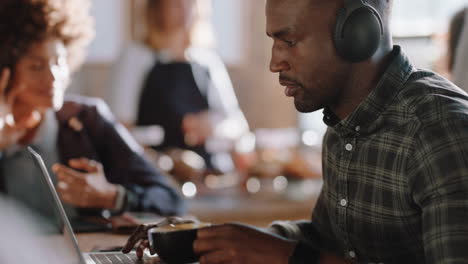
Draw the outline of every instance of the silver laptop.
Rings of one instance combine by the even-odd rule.
[[[60,199],[56,191],[42,157],[34,150],[30,147],[27,148],[32,157],[36,165],[40,170],[43,177],[44,190],[49,198],[47,202],[53,207],[54,215],[55,219],[51,219],[58,228],[56,236],[59,241],[58,242],[64,247],[66,252],[61,252],[65,261],[68,263],[77,264],[111,264],[122,263],[126,264],[143,263],[145,262],[137,259],[135,252],[124,254],[120,252],[101,252],[85,253],[81,251]],[[145,255],[144,259],[146,260],[149,256]]]

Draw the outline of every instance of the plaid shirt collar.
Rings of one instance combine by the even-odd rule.
[[[394,46],[392,53],[392,61],[380,80],[378,84],[353,112],[345,119],[341,120],[328,108],[324,108],[324,121],[330,128],[335,130],[339,135],[344,136],[357,133],[362,135],[371,133],[381,125],[379,122],[375,122],[391,103],[393,99],[403,87],[410,76],[414,69],[407,57],[401,50],[400,46]]]

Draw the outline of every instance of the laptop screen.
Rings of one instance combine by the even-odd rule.
[[[37,212],[43,219],[46,224],[41,233],[41,241],[43,238],[45,243],[50,244],[53,249],[59,249],[54,252],[59,255],[60,259],[64,259],[64,263],[80,264],[85,263],[72,229],[68,220],[61,202],[53,184],[47,169],[40,155],[30,147],[27,148],[32,157],[37,168],[41,172],[42,178],[40,186],[37,186],[42,192],[46,194],[46,200],[42,201],[51,207],[52,215],[45,215],[41,212]]]

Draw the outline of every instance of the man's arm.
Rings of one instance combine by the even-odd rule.
[[[333,237],[333,233],[330,229],[329,221],[330,221],[326,204],[324,202],[322,194],[321,194],[318,199],[313,212],[312,220],[292,221],[276,221],[271,224],[268,229],[269,231],[284,237],[298,242],[298,243],[290,259],[290,263],[348,263],[346,259],[341,255],[342,250],[339,249],[337,241]]]
[[[422,229],[426,263],[463,263],[468,259],[468,226],[467,222],[468,216],[468,115],[460,114],[423,127],[414,150],[413,161],[410,167],[411,185],[416,203],[422,210]]]
[[[351,263],[342,257],[335,254],[329,248],[328,250],[323,248],[324,241],[320,238],[320,234],[312,221],[304,220],[302,221],[276,221],[271,224],[268,230],[283,237],[294,240],[298,242],[289,260],[289,264],[316,263],[341,264]]]

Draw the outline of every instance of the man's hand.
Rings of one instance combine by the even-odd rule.
[[[148,230],[154,227],[170,225],[170,224],[174,225],[178,224],[193,223],[198,221],[194,219],[185,219],[177,217],[168,217],[160,222],[151,224],[143,224],[139,226],[131,236],[130,236],[122,250],[123,253],[129,253],[136,245],[136,254],[139,259],[142,259],[143,255],[143,251],[147,248],[149,248],[152,255],[156,254],[149,246],[148,234]]]
[[[58,192],[63,200],[65,202],[78,207],[87,208],[94,208],[113,209],[117,193],[117,186],[108,182],[105,176],[101,163],[85,158],[81,158],[79,159],[73,159],[68,162],[70,167],[60,164],[55,164],[52,168],[58,178]]]
[[[297,242],[285,239],[250,226],[235,224],[223,224],[225,225],[214,226],[200,229],[197,234],[197,238],[194,243],[194,251],[200,255],[200,264],[221,263],[241,263],[245,264],[254,263],[272,263],[270,264],[280,263],[287,264],[289,258],[292,254]]]

